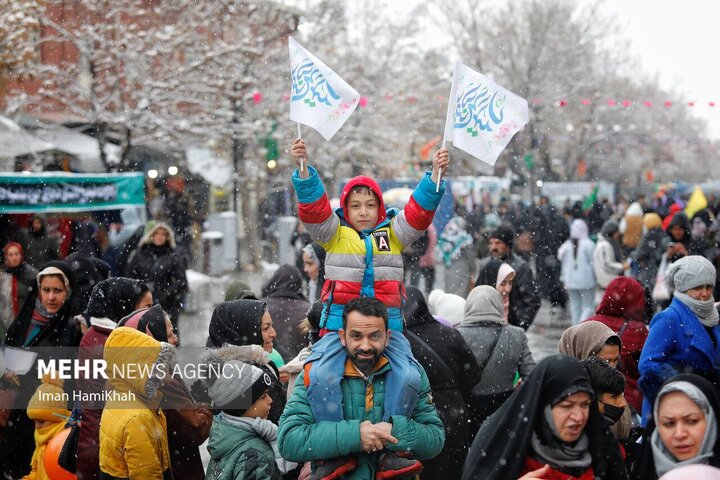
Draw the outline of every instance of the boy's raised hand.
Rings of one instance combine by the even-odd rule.
[[[307,152],[305,144],[302,139],[298,138],[293,143],[291,150],[291,155],[297,166],[299,170],[300,169],[302,161],[303,167],[300,171],[300,178],[309,178],[309,173],[307,167]]]
[[[433,160],[433,166],[431,180],[435,183],[437,183],[439,173],[443,179],[446,175],[446,170],[450,163],[448,149],[446,148],[441,148],[434,153]]]

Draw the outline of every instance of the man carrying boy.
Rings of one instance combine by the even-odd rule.
[[[345,307],[339,337],[346,358],[341,379],[341,395],[338,420],[321,421],[313,415],[313,402],[308,394],[311,380],[312,363],[305,364],[281,418],[278,439],[280,454],[289,461],[313,461],[312,478],[323,479],[347,478],[352,479],[382,479],[404,477],[418,473],[423,468],[418,460],[432,458],[441,452],[445,439],[443,425],[432,402],[429,381],[421,365],[415,367],[420,377],[419,387],[408,415],[393,415],[388,418],[385,408],[386,391],[389,386],[389,373],[395,368],[386,355],[386,348],[391,338],[400,332],[389,332],[387,308],[377,299],[362,297],[351,300]]]

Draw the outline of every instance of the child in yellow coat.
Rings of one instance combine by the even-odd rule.
[[[52,378],[46,374],[30,401],[27,410],[28,417],[35,422],[35,431],[34,435],[36,447],[31,460],[31,472],[22,479],[25,480],[50,480],[44,466],[43,459],[47,445],[53,437],[63,431],[71,412],[67,408],[67,402],[63,386],[63,380]]]

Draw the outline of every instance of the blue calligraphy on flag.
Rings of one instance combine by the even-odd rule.
[[[504,114],[503,112],[506,95],[499,97],[497,92],[491,93],[488,87],[484,87],[478,84],[470,83],[459,96],[457,94],[457,101],[455,111],[455,117],[454,128],[466,129],[468,133],[474,137],[478,135],[480,130],[491,131],[503,121]]]
[[[306,60],[294,68],[291,73],[292,79],[292,94],[291,101],[303,100],[309,107],[315,107],[317,102],[319,102],[332,107],[340,97],[332,88],[320,71],[310,60]]]

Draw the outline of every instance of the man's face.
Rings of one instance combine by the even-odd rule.
[[[345,210],[346,217],[351,226],[356,230],[360,231],[373,228],[377,224],[379,216],[379,201],[369,192],[362,192],[352,191],[348,196],[346,203]]]
[[[366,316],[357,311],[353,311],[348,314],[346,328],[339,331],[340,340],[347,351],[348,356],[357,368],[367,377],[372,373],[377,362],[383,353],[389,340],[389,335],[382,317]]]
[[[36,232],[38,232],[42,229],[43,225],[42,219],[36,218],[32,220],[32,230]]]
[[[494,238],[490,238],[489,242],[489,246],[490,252],[494,257],[498,258],[502,258],[510,253],[510,249],[508,245],[504,242],[498,239]]]

